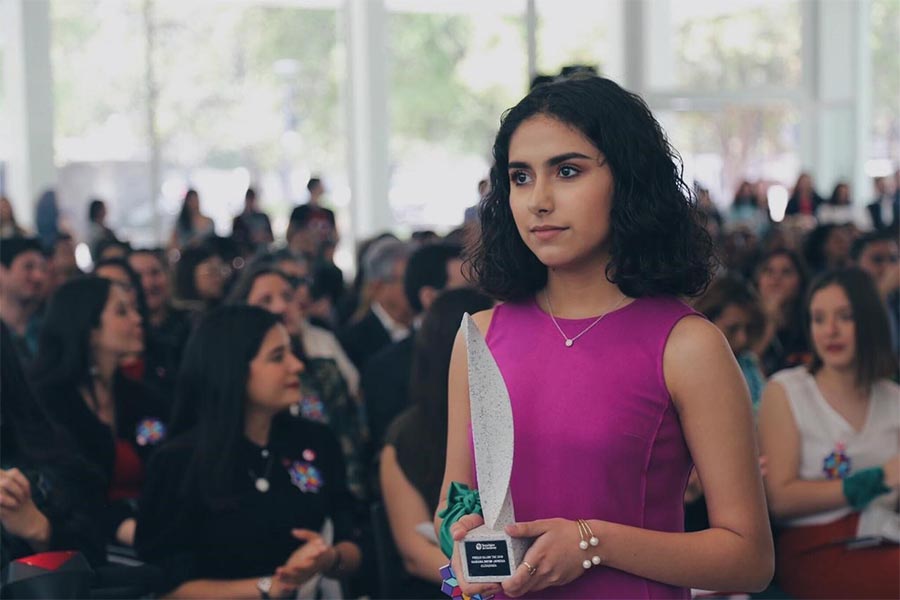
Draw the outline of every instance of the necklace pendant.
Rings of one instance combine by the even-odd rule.
[[[566,339],[565,342],[565,346],[568,347],[572,347],[574,343],[574,340],[572,339]]]
[[[260,477],[256,479],[255,484],[256,489],[261,493],[265,493],[270,489],[270,484],[268,480]]]

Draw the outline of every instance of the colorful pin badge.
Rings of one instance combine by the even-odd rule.
[[[836,479],[842,479],[846,477],[850,474],[852,462],[850,458],[846,453],[846,447],[844,443],[839,442],[835,445],[835,449],[823,460],[823,471],[826,477],[831,480]]]
[[[166,428],[160,419],[153,418],[145,418],[138,422],[136,429],[136,434],[135,438],[138,445],[141,446],[155,445],[162,441],[166,436]]]
[[[467,595],[462,592],[457,579],[449,563],[439,569],[442,580],[441,591],[453,600],[489,600],[492,596],[485,598],[478,594],[471,596]]]
[[[301,416],[312,421],[323,423],[328,423],[328,419],[326,415],[324,404],[318,396],[310,393],[305,393],[298,404],[291,406],[291,414],[295,416]]]
[[[303,492],[318,493],[324,484],[323,478],[319,469],[310,463],[305,461],[293,461],[287,468],[292,484]]]
[[[303,450],[302,455],[303,459],[309,462],[315,461],[316,456],[315,452],[311,449],[308,448]]]

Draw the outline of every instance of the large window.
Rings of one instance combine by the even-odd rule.
[[[578,0],[537,0],[535,4],[537,15],[537,72],[554,76],[568,65],[587,65],[596,67],[599,73],[620,81],[624,74],[622,46],[624,41],[622,35],[623,27],[622,0],[596,0],[589,2]]]
[[[388,37],[389,42],[391,158],[390,203],[396,223],[405,229],[430,228],[446,231],[462,223],[465,208],[476,203],[478,181],[487,176],[490,163],[490,149],[502,112],[516,103],[527,91],[527,55],[521,2],[474,3],[442,2],[442,12],[412,12],[413,3],[387,3],[393,9],[389,16]]]
[[[734,192],[743,180],[787,182],[795,178],[801,166],[798,159],[799,139],[799,112],[789,106],[775,105],[766,107],[728,106],[716,111],[658,111],[657,116],[667,131],[672,144],[683,157],[685,181],[695,181],[710,190],[713,199],[721,206],[729,205]]]
[[[668,23],[663,22],[664,33],[650,42],[672,40],[672,53],[657,52],[657,58],[671,57],[672,65],[661,63],[659,69],[651,69],[656,87],[711,91],[796,87],[802,84],[802,26],[801,3],[797,0],[731,0],[727,3],[716,0],[657,0],[650,4],[651,9],[665,11]]]
[[[343,48],[335,9],[310,9],[256,2],[157,2],[146,0],[84,0],[77,2],[53,1],[53,63],[57,106],[57,159],[64,205],[73,207],[72,219],[81,225],[87,194],[96,193],[109,202],[111,225],[138,244],[155,243],[154,199],[162,216],[159,238],[166,239],[186,188],[199,190],[202,210],[214,219],[218,233],[229,233],[232,216],[241,210],[246,186],[256,185],[278,235],[283,233],[291,206],[306,198],[305,182],[311,174],[321,174],[335,204],[345,205],[348,198],[344,120],[341,95],[345,78]],[[158,157],[158,173],[152,173],[152,156]]]
[[[870,158],[875,159],[874,174],[883,174],[891,168],[890,161],[900,160],[900,27],[900,3],[896,0],[871,0],[871,35],[872,115]]]

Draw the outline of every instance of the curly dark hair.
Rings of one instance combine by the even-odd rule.
[[[499,300],[523,299],[542,289],[547,282],[547,269],[528,248],[518,233],[509,203],[510,185],[508,174],[509,148],[512,135],[523,122],[536,115],[549,116],[575,128],[588,138],[605,156],[614,178],[614,194],[611,212],[610,260],[604,276],[631,297],[672,295],[677,296],[694,296],[703,292],[711,279],[715,262],[712,240],[704,228],[689,188],[683,179],[680,157],[669,144],[664,132],[643,100],[610,80],[601,77],[578,75],[572,78],[538,86],[504,115],[493,148],[494,164],[491,170],[491,190],[479,204],[481,235],[467,249],[467,261],[478,286]]]

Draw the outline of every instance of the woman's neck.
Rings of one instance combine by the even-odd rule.
[[[245,417],[244,434],[250,441],[259,446],[263,447],[268,445],[271,429],[272,417],[271,413],[254,410],[249,408],[245,410]]]
[[[592,317],[611,311],[618,305],[624,305],[623,294],[617,285],[607,280],[604,268],[587,271],[568,271],[560,269],[549,269],[545,294],[538,294],[538,303],[545,311],[549,312],[547,296],[553,308],[553,313],[556,317],[575,319]]]
[[[860,398],[864,399],[868,397],[868,390],[859,385],[857,379],[856,370],[854,366],[838,369],[824,365],[816,374],[816,378],[819,385],[836,392],[842,397],[850,399],[856,398]]]
[[[120,361],[121,356],[112,353],[104,352],[97,352],[94,357],[94,366],[96,370],[94,374],[94,381],[95,385],[100,385],[108,389],[112,388],[112,383],[114,375]]]

